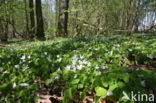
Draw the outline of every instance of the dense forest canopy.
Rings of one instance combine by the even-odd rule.
[[[52,38],[58,36],[66,36],[68,35],[73,36],[83,34],[98,35],[121,34],[129,34],[140,32],[154,32],[156,27],[156,1],[154,0],[96,0],[41,0],[36,1],[34,0],[1,0],[0,7],[0,26],[1,30],[0,31],[1,35],[0,37],[2,41],[6,41],[9,38],[21,38],[30,39],[39,38],[37,39],[45,38]],[[40,2],[42,5],[40,6]],[[41,34],[41,38],[40,37]]]

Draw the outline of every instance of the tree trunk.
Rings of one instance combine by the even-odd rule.
[[[34,38],[35,30],[35,22],[34,9],[34,5],[33,0],[29,0],[29,5],[30,13],[29,11],[30,15],[30,22],[31,26],[30,30],[29,39],[33,39]]]
[[[5,32],[4,28],[4,24],[2,19],[0,19],[0,23],[1,21],[0,26],[0,39],[2,42],[7,41],[5,37],[5,33],[4,30]]]
[[[26,26],[26,30],[24,38],[25,36],[26,38],[29,32],[29,21],[27,8],[27,2],[28,1],[24,0],[25,6],[25,14]]]
[[[58,19],[59,11],[59,0],[55,0],[55,12],[56,10],[55,15],[55,26],[57,30],[58,23]],[[57,35],[57,31],[56,30],[56,35]]]
[[[59,10],[58,23],[57,32],[57,36],[63,36],[61,35],[66,36],[68,35],[68,12],[69,4],[69,0],[60,0],[59,3]]]
[[[2,18],[0,21],[2,21],[0,22],[4,24],[0,24],[0,40],[3,42],[7,42],[8,40],[8,23],[3,21]]]
[[[44,28],[43,19],[42,11],[41,0],[36,0],[36,14],[37,26],[37,30],[36,35],[38,40],[45,40]]]
[[[8,40],[8,20],[9,14],[7,10],[7,6],[4,7],[4,12],[5,12],[7,16],[6,17],[2,15],[0,18],[0,40],[3,42],[7,42]],[[5,0],[2,1],[4,1],[4,5],[7,5],[7,1],[6,3]]]
[[[16,34],[15,36],[16,32],[15,21],[14,15],[12,15],[12,37],[15,38],[16,38]]]

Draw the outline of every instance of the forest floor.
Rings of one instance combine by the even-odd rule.
[[[124,90],[129,96],[132,91],[138,91],[141,93],[156,94],[156,35],[144,35],[124,36],[116,35],[118,36],[106,37],[101,36],[99,37],[86,36],[71,38],[59,38],[42,42],[38,41],[29,42],[29,41],[10,42],[2,47],[0,47],[0,73],[3,75],[0,75],[0,96],[0,102],[5,103],[6,101],[10,103],[12,102],[23,103],[34,103],[35,100],[38,103],[61,103],[62,101],[65,103],[92,103],[97,102],[102,103],[131,102],[131,100],[127,100],[122,98]]]

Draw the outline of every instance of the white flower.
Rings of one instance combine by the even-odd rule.
[[[79,50],[74,50],[74,52],[79,52]]]
[[[96,66],[95,69],[99,69],[99,66]]]
[[[57,54],[57,58],[60,58],[59,54],[58,56]]]
[[[113,51],[110,51],[109,54],[112,55],[113,53]]]
[[[79,64],[83,64],[83,61],[79,60],[78,61]]]
[[[25,62],[26,60],[25,59],[21,62]]]
[[[21,62],[20,60],[19,64],[23,64],[22,60]]]
[[[59,79],[60,77],[59,73],[58,75],[55,76],[55,79]]]
[[[99,70],[99,72],[97,72],[97,75],[101,75],[102,74]]]
[[[58,58],[57,61],[60,62],[62,61],[62,58]]]
[[[7,56],[7,58],[10,58],[10,56]]]
[[[145,80],[144,80],[140,82],[141,86],[145,87],[146,85]]]
[[[23,60],[27,59],[26,58],[26,56],[24,55],[20,58]]]
[[[14,81],[13,86],[14,89],[16,87],[16,83]]]
[[[91,66],[91,63],[89,62],[88,61],[87,66]]]
[[[29,68],[28,65],[26,65],[22,68],[24,69],[28,69]]]
[[[76,67],[75,67],[70,71],[76,72]]]
[[[73,60],[72,63],[72,65],[76,65],[77,64],[77,60]]]
[[[85,60],[83,60],[82,62],[83,64],[87,64],[89,63]]]
[[[112,96],[113,94],[113,92],[112,91],[108,91],[107,94],[107,96]]]
[[[16,65],[13,67],[18,68],[19,68],[19,65]]]
[[[31,59],[29,58],[31,58],[30,54],[27,58]]]
[[[76,55],[75,55],[71,58],[74,60],[78,60],[78,56]]]
[[[51,61],[51,57],[49,56],[48,55],[47,59],[50,63]]]
[[[117,43],[116,47],[120,47],[119,43],[118,45]]]
[[[95,48],[96,51],[100,49],[96,48]]]
[[[29,63],[33,62],[31,61],[31,60],[27,62]]]
[[[69,65],[65,67],[66,70],[70,70],[71,68],[71,66]]]
[[[27,83],[20,83],[22,84],[18,84],[23,87],[29,86],[29,84]]]
[[[4,70],[3,74],[7,74],[11,72],[5,71]]]
[[[85,57],[81,55],[80,54],[80,59],[83,59]]]
[[[77,68],[79,70],[83,69],[85,67],[82,65],[78,65]]]
[[[138,46],[138,47],[135,48],[140,49],[142,48]]]
[[[97,58],[98,63],[99,62],[102,62],[102,59],[101,58]]]
[[[45,52],[43,53],[46,55],[49,53]]]
[[[77,74],[76,76],[75,74],[74,79],[77,78]]]
[[[57,71],[58,72],[62,69],[58,68]]]
[[[105,66],[101,66],[101,69],[107,69],[109,67]]]

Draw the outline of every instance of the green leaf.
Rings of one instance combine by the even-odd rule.
[[[0,91],[4,94],[6,94],[12,90],[12,83],[10,82],[8,83],[6,83],[0,86]]]
[[[80,98],[82,99],[86,96],[85,92],[80,92]]]
[[[71,81],[71,84],[78,84],[80,80],[78,79],[73,79],[75,80]]]
[[[106,97],[107,91],[107,90],[101,87],[97,87],[95,88],[96,94],[96,96],[105,97]]]
[[[84,85],[82,84],[78,84],[78,88],[80,89],[84,87]]]
[[[65,96],[63,97],[66,97],[70,99],[72,99],[72,88],[68,88],[70,89],[65,90],[64,94]]]
[[[75,88],[69,88],[65,90],[64,93],[64,103],[69,103],[70,100],[72,100],[73,96],[75,93]]]
[[[104,87],[108,87],[109,86],[108,82],[103,81],[102,84]]]
[[[117,87],[118,89],[118,85],[116,84],[112,85],[110,85],[109,90],[110,91],[112,91],[116,89]]]
[[[45,85],[48,85],[53,82],[53,79],[47,79],[45,83],[47,84]]]

